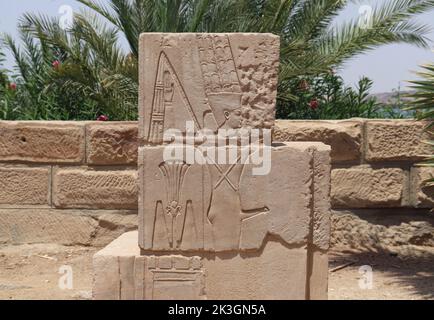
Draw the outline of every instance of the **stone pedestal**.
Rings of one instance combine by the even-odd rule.
[[[215,244],[206,246],[199,245],[189,250],[182,250],[183,242],[176,248],[171,248],[167,235],[163,233],[166,242],[160,241],[158,250],[151,251],[141,249],[137,243],[146,233],[147,226],[154,239],[159,235],[152,232],[158,222],[141,224],[141,237],[137,231],[125,234],[94,256],[95,279],[94,284],[94,299],[101,299],[246,299],[327,299],[328,264],[327,253],[330,232],[329,201],[330,170],[329,147],[320,143],[289,143],[273,147],[271,163],[276,163],[267,176],[250,177],[240,189],[243,204],[268,208],[263,212],[240,221],[237,236],[229,238],[240,240],[233,242],[212,241],[214,233],[205,232],[198,237],[204,243]],[[181,239],[191,239],[189,228],[197,228],[185,224]],[[234,248],[228,249],[230,243]]]
[[[305,247],[289,247],[271,236],[259,252],[208,254],[202,256],[186,255],[141,255],[137,242],[138,232],[130,232],[123,235],[94,256],[94,279],[93,298],[97,300],[213,300],[286,300],[327,299],[327,283],[328,265],[327,254],[321,250],[310,251]]]
[[[274,121],[279,53],[279,38],[270,34],[166,34],[155,33],[141,35],[140,61],[139,190],[139,232],[126,234],[97,254],[94,259],[95,280],[94,299],[323,299],[327,297],[327,256],[330,228],[330,148],[320,143],[272,143],[270,136]]]

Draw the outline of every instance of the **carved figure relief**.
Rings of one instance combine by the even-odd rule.
[[[272,75],[277,73],[278,49],[274,56],[266,57],[268,44],[264,41],[252,44],[248,43],[247,38],[225,34],[187,34],[180,40],[171,38],[171,34],[163,36],[153,50],[159,50],[157,68],[152,100],[152,110],[148,126],[149,130],[147,140],[152,145],[143,149],[144,162],[143,179],[145,185],[142,189],[144,223],[142,245],[145,250],[162,250],[166,251],[191,250],[223,251],[228,250],[238,250],[246,238],[242,233],[247,231],[252,226],[257,229],[256,221],[268,228],[268,219],[270,208],[265,204],[257,207],[244,203],[240,194],[240,186],[246,178],[245,164],[238,158],[236,163],[221,164],[211,160],[204,151],[203,156],[207,159],[205,164],[188,164],[181,158],[179,162],[169,163],[163,161],[163,140],[163,135],[166,129],[178,129],[184,133],[183,121],[193,121],[196,130],[206,128],[216,133],[220,129],[239,129],[244,126],[243,108],[247,102],[259,110],[263,107],[258,105],[264,94],[270,93],[272,103],[276,94]],[[245,98],[253,91],[249,84],[258,86],[255,90],[261,90],[257,100]],[[271,64],[260,70],[254,65],[259,56],[260,62],[267,61]],[[253,74],[260,75],[265,69],[268,79],[251,78]],[[251,65],[240,64],[240,55],[244,59],[249,55],[247,60]],[[230,146],[221,151],[228,154],[233,151]],[[271,52],[276,49],[273,37]],[[265,89],[268,85],[271,91],[262,90],[261,86]],[[200,143],[194,147],[200,149]],[[268,107],[274,109],[274,105]]]
[[[158,70],[155,85],[152,107],[151,122],[149,128],[148,141],[154,144],[159,144],[163,143],[164,130],[175,128],[172,121],[167,122],[166,119],[168,111],[174,113],[173,106],[175,93],[177,93],[179,99],[189,117],[190,121],[194,121],[197,130],[202,128],[198,121],[194,110],[173,67],[164,52],[161,52],[158,64]],[[178,113],[183,110],[177,110]]]
[[[236,129],[241,127],[241,99],[242,95],[240,82],[237,73],[229,39],[227,35],[207,35],[197,35],[200,60],[205,91],[212,113],[205,116],[211,117],[212,115],[213,119],[205,119],[205,125],[212,127],[210,124],[214,120],[217,124],[217,128],[231,128]]]

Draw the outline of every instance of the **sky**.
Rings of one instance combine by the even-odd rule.
[[[370,78],[375,82],[371,93],[388,92],[400,87],[404,91],[408,85],[407,81],[417,78],[413,71],[418,71],[418,66],[425,63],[434,62],[434,19],[434,10],[418,17],[417,20],[425,23],[431,26],[432,30],[429,37],[433,40],[431,44],[431,50],[418,48],[408,45],[401,44],[384,46],[376,49],[368,53],[355,57],[344,65],[342,69],[338,71],[348,85],[355,86],[360,77],[365,76]],[[19,18],[24,12],[41,13],[53,16],[65,17],[68,13],[68,6],[74,10],[80,10],[81,6],[74,0],[16,0],[12,1],[4,0],[0,0],[0,32],[5,32],[16,36],[16,26]],[[387,0],[360,0],[355,3],[348,6],[336,20],[338,22],[345,21],[354,18],[358,18],[360,8],[365,5],[370,5],[387,1]]]

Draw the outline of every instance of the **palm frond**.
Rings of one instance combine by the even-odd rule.
[[[430,9],[434,8],[434,0],[393,0],[374,8],[371,20],[371,26],[368,27],[360,25],[359,21],[350,21],[334,27],[327,31],[315,41],[314,47],[322,56],[327,56],[330,64],[340,65],[347,60],[355,56],[386,44],[395,43],[404,43],[414,45],[425,48],[429,47],[428,35],[430,30],[426,25],[416,23],[410,20],[416,15]]]

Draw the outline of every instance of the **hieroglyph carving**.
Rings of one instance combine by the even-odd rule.
[[[141,39],[140,82],[140,137],[143,142],[153,145],[163,143],[163,133],[170,129],[185,130],[185,121],[193,121],[196,130],[207,129],[215,132],[221,128],[272,128],[274,124],[275,107],[277,92],[277,79],[279,63],[279,37],[269,34],[151,34],[143,34]]]
[[[230,164],[209,163],[199,164],[186,164],[182,160],[167,162],[162,161],[166,146],[155,146],[151,148],[142,148],[140,155],[147,169],[141,171],[143,184],[143,198],[141,210],[143,219],[141,223],[141,245],[144,250],[171,251],[194,251],[198,250],[213,251],[246,250],[259,249],[268,234],[275,234],[289,243],[303,243],[308,233],[311,199],[309,195],[311,186],[309,180],[297,187],[288,185],[291,180],[303,181],[312,173],[311,156],[308,150],[301,152],[285,145],[271,147],[271,163],[279,162],[279,166],[271,166],[269,175],[257,176],[252,174],[255,164],[238,162]],[[217,152],[229,154],[237,147],[229,146]],[[297,161],[297,166],[291,167],[291,161]]]
[[[268,223],[272,205],[265,203],[256,207],[242,201],[244,192],[243,187],[252,176],[252,167],[247,168],[253,155],[272,150],[270,142],[261,148],[240,152],[241,131],[254,128],[266,129],[273,123],[276,94],[279,53],[279,38],[270,34],[253,35],[241,34],[144,34],[141,41],[143,56],[142,65],[141,95],[144,99],[141,104],[141,121],[144,128],[141,132],[141,173],[142,177],[141,230],[141,245],[144,250],[196,250],[219,251],[258,248],[270,229]],[[168,161],[164,156],[166,146],[175,140],[179,147],[189,138],[188,123],[193,123],[193,130],[199,131],[203,130],[208,133],[190,146],[202,161],[189,163],[184,156]],[[253,228],[259,233],[256,240],[249,239],[246,235]],[[232,136],[226,135],[222,138],[220,134],[223,129],[232,131]],[[231,140],[230,144],[219,145],[220,140]],[[235,154],[235,162],[226,160]],[[210,134],[218,138],[210,139]]]

